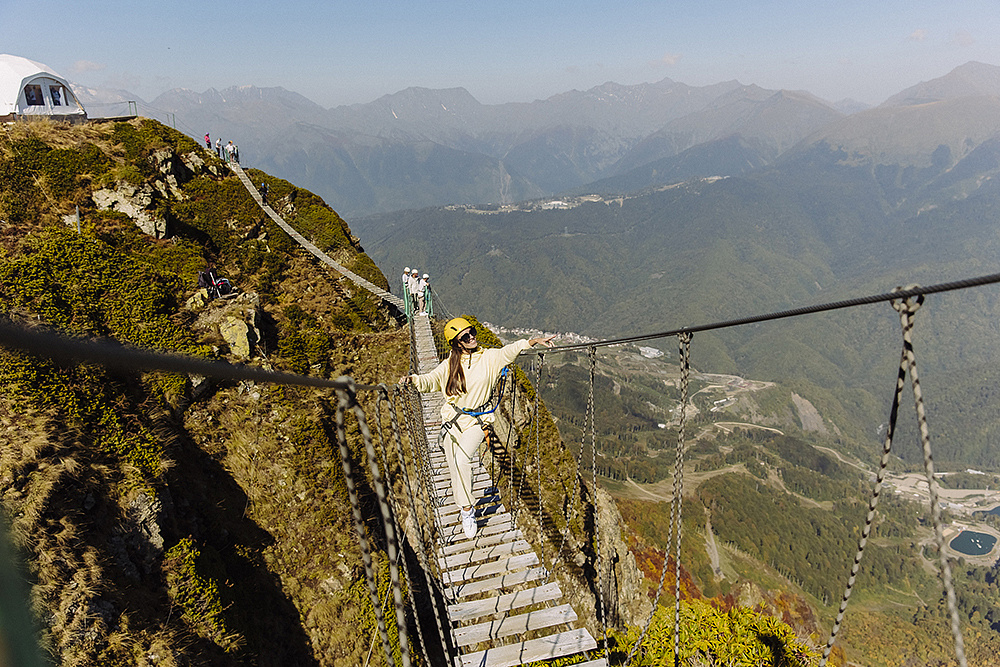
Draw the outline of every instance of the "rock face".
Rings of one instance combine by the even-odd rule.
[[[162,214],[157,213],[153,204],[156,191],[148,184],[137,187],[128,182],[120,181],[114,189],[103,189],[95,191],[92,195],[92,199],[97,207],[102,210],[114,210],[125,214],[145,233],[156,238],[165,238],[168,233],[168,222]]]
[[[643,626],[652,610],[652,604],[645,592],[643,576],[636,563],[634,555],[622,538],[621,529],[624,522],[612,497],[604,489],[597,488],[597,531],[600,545],[603,579],[605,611],[610,621],[617,625],[634,626]]]
[[[145,233],[156,238],[166,238],[169,234],[169,221],[158,209],[156,200],[163,199],[181,200],[186,198],[180,187],[201,171],[206,170],[217,175],[217,170],[214,165],[208,166],[198,153],[192,152],[179,156],[170,149],[155,151],[150,158],[161,177],[153,181],[152,185],[145,183],[139,187],[124,181],[119,181],[113,189],[107,188],[95,191],[91,197],[97,207],[103,210],[114,210],[125,214]]]
[[[229,345],[231,353],[235,356],[244,359],[250,358],[256,337],[250,336],[250,326],[242,319],[233,315],[228,315],[225,321],[219,325],[220,334]]]

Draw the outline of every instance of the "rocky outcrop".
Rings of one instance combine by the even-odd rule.
[[[137,186],[124,181],[119,181],[113,189],[101,189],[94,192],[91,197],[97,207],[102,210],[113,210],[123,213],[133,221],[145,234],[158,238],[165,238],[168,234],[168,222],[165,216],[158,211],[154,203],[157,194],[153,187],[148,184]]]
[[[597,494],[597,531],[601,555],[601,568],[603,572],[604,602],[607,616],[615,625],[634,626],[643,626],[652,610],[652,604],[646,593],[643,574],[638,568],[634,555],[622,537],[621,531],[624,521],[611,495],[598,487]]]
[[[235,358],[246,360],[253,356],[257,343],[261,338],[260,326],[261,318],[259,297],[255,292],[241,293],[233,299],[219,299],[207,301],[202,297],[189,299],[187,305],[190,310],[201,310],[193,328],[205,333],[209,339],[216,338],[219,343],[224,343]]]
[[[197,151],[178,156],[173,150],[163,149],[154,152],[150,158],[160,177],[148,183],[138,186],[121,180],[112,188],[104,188],[96,191],[90,196],[100,210],[115,210],[128,216],[145,234],[158,238],[166,238],[169,234],[169,221],[158,205],[160,200],[181,200],[187,198],[179,187],[204,170],[218,176],[218,170],[215,165],[208,165]]]

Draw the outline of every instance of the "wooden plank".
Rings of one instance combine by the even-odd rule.
[[[499,496],[494,496],[486,499],[480,499],[474,507],[477,517],[482,517],[506,511],[505,506],[499,502]],[[453,503],[436,508],[437,514],[440,520],[446,524],[452,521],[457,521],[460,508]]]
[[[470,565],[442,572],[442,579],[445,584],[454,584],[458,582],[511,573],[538,564],[538,556],[532,551],[490,562]]]
[[[556,607],[546,608],[514,616],[509,616],[455,629],[454,636],[459,647],[466,646],[536,630],[573,622],[577,620],[577,615],[569,604]]]
[[[473,498],[477,495],[481,497],[494,488],[491,482],[487,481],[481,482],[474,482],[472,492]],[[453,503],[454,493],[450,483],[439,486],[435,486],[434,491],[436,494],[444,498],[451,499]]]
[[[446,595],[459,598],[496,590],[515,585],[537,580],[545,577],[548,573],[544,567],[537,567],[488,579],[464,583],[452,588],[445,588]]]
[[[563,595],[557,582],[551,582],[538,587],[485,599],[456,603],[447,607],[449,619],[454,623],[468,621],[488,615],[508,612],[514,609],[558,599]]]
[[[472,563],[529,551],[532,547],[527,541],[523,540],[503,543],[439,558],[439,564],[442,569],[450,569]]]
[[[445,488],[451,486],[451,478],[450,469],[439,473],[434,473],[432,476],[436,488]],[[472,479],[474,488],[478,486],[485,488],[492,486],[490,477],[486,472],[473,473]]]
[[[517,529],[491,535],[479,534],[474,540],[464,540],[451,544],[440,547],[440,553],[444,555],[450,555],[488,546],[507,542],[511,542],[523,539],[523,533]]]
[[[595,649],[597,644],[585,627],[519,643],[496,647],[483,651],[461,655],[463,667],[512,667],[535,661],[560,657]]]

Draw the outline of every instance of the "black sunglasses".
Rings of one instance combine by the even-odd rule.
[[[463,333],[458,338],[460,342],[468,342],[477,337],[477,331],[474,326]]]

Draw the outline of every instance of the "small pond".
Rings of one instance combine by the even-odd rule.
[[[979,556],[989,554],[998,540],[993,535],[969,530],[965,530],[951,541],[949,546],[956,551],[969,556]]]
[[[1000,505],[998,505],[998,506],[987,512],[985,513],[1000,516]]]

